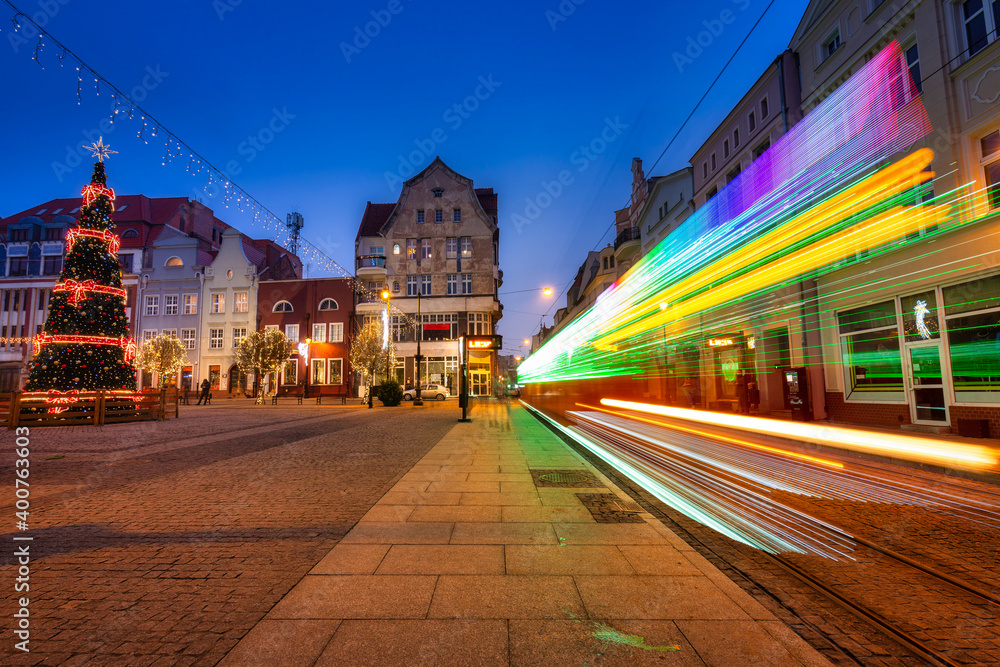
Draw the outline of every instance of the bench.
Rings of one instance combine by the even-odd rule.
[[[348,391],[346,387],[336,386],[325,387],[323,386],[319,386],[314,390],[316,393],[316,404],[321,406],[323,397],[330,398],[340,398],[343,405],[347,404]]]
[[[272,396],[271,405],[278,405],[278,398],[296,398],[299,405],[303,404],[303,399],[304,393],[303,388],[300,386],[293,390],[287,391],[284,394],[277,392]]]

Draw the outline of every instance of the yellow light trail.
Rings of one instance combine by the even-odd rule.
[[[781,449],[709,432],[681,426],[676,424],[611,410],[576,402],[576,405],[589,409],[603,412],[617,416],[646,422],[652,424],[701,436],[712,439],[731,443],[784,456],[841,469],[845,467],[843,463],[799,453]]]
[[[934,441],[919,437],[826,425],[820,425],[719,413],[705,413],[694,410],[606,398],[602,398],[600,404],[624,409],[713,425],[734,428],[777,437],[793,439],[849,450],[892,456],[907,460],[947,465],[979,470],[996,470],[1000,461],[1000,452],[984,446]]]

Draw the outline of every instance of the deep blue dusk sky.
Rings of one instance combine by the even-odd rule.
[[[766,0],[705,0],[699,3],[563,0],[564,18],[558,1],[461,4],[408,0],[343,3],[187,0],[165,3],[69,0],[17,0],[14,4],[30,15],[50,7],[46,28],[123,91],[148,83],[144,107],[220,169],[235,160],[240,170],[233,180],[279,215],[298,209],[306,218],[305,236],[349,270],[353,265],[353,241],[366,201],[395,202],[400,191],[385,176],[440,127],[446,136],[415,169],[420,170],[436,155],[480,187],[494,187],[500,195],[502,293],[551,286],[561,291],[548,300],[535,293],[503,295],[505,348],[512,351],[564,302],[563,291],[588,251],[611,241],[612,212],[628,203],[631,158],[643,157],[647,170],[768,4]],[[13,11],[0,3],[0,84],[3,88],[0,214],[5,217],[53,198],[77,196],[90,175],[88,161],[70,170],[54,167],[106,116],[111,100],[84,85],[83,105],[77,105],[75,69],[59,67],[55,47],[42,49],[43,71],[31,58],[35,43],[16,51],[9,40]],[[680,168],[779,52],[785,48],[806,4],[801,0],[776,0],[715,89],[651,176]],[[108,164],[109,183],[118,193],[192,197],[205,183],[186,172],[186,158],[161,167],[164,144],[137,139],[138,122],[125,120],[104,138],[118,152]],[[512,219],[563,169],[574,169],[575,180],[536,220],[518,230]],[[600,134],[609,118],[628,127],[581,172],[573,153]],[[269,124],[276,109],[295,117],[256,155],[243,142]],[[697,58],[679,68],[674,59],[705,26],[707,20],[720,32]],[[353,44],[356,29],[373,20],[372,11],[391,19],[366,46],[345,56],[340,43]],[[249,217],[202,195],[219,217],[254,236],[267,236]],[[466,119],[447,111],[477,90],[481,77],[496,86]],[[728,9],[731,23],[717,22]]]

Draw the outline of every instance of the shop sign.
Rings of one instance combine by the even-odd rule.
[[[499,350],[502,346],[502,336],[470,336],[466,338],[466,348],[472,350]]]
[[[734,344],[734,340],[727,338],[713,338],[708,340],[708,345],[711,347],[719,347],[730,346]]]

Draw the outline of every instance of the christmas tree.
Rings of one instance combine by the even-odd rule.
[[[83,188],[83,205],[80,210],[78,226],[67,231],[67,252],[63,270],[51,296],[48,315],[42,333],[34,337],[32,360],[24,391],[54,393],[96,391],[136,391],[135,372],[131,363],[137,347],[129,334],[125,310],[126,296],[117,255],[120,239],[114,233],[112,219],[114,192],[106,186],[104,160],[112,151],[100,140],[89,148],[96,156],[91,183]]]

